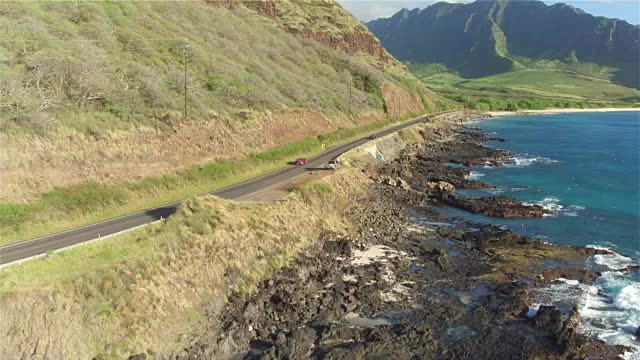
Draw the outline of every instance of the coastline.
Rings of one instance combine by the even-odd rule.
[[[614,241],[604,245],[593,245],[589,242],[575,242],[576,237],[559,235],[550,229],[549,237],[560,241],[552,244],[573,244],[581,247],[601,249],[611,253],[596,255],[587,260],[587,268],[597,274],[592,284],[580,281],[563,280],[540,290],[546,299],[553,298],[553,302],[543,301],[531,307],[534,317],[536,306],[558,302],[569,293],[577,299],[578,311],[581,318],[580,332],[588,337],[592,336],[604,340],[609,344],[617,344],[630,347],[621,357],[625,359],[640,359],[640,330],[637,311],[640,304],[637,295],[640,288],[640,260],[638,252]],[[563,109],[533,110],[517,112],[488,112],[486,120],[496,117],[504,117],[522,115],[534,115],[532,119],[520,118],[513,121],[506,121],[501,125],[489,122],[484,123],[487,127],[482,126],[483,131],[503,136],[511,142],[528,144],[526,149],[519,147],[506,147],[516,153],[526,155],[530,152],[538,155],[537,159],[547,160],[566,164],[579,162],[576,159],[563,157],[548,151],[549,142],[560,143],[557,138],[542,144],[547,151],[532,148],[528,139],[541,139],[540,133],[526,132],[526,136],[518,137],[518,132],[522,132],[522,127],[537,126],[538,116],[566,113],[593,113],[584,116],[608,122],[609,117],[599,116],[595,113],[616,112],[640,113],[639,108],[600,108],[598,109]],[[531,201],[551,208],[558,206],[560,210],[555,210],[554,218],[563,215],[570,221],[563,221],[563,226],[572,227],[570,218],[588,216],[580,211],[585,209],[564,197],[568,194],[555,192],[543,201]],[[638,118],[635,114],[617,114],[624,117],[623,123]],[[505,124],[511,124],[510,132],[497,130],[492,125],[509,127]],[[600,234],[599,239],[607,238],[609,235]],[[592,132],[600,128],[594,125]],[[526,182],[522,186],[533,186]],[[593,208],[586,204],[588,211]],[[506,186],[498,180],[500,186]],[[546,199],[551,199],[548,206]],[[577,214],[572,208],[578,209]],[[614,154],[615,150],[608,148]],[[599,135],[605,133],[598,131]],[[495,175],[492,179],[496,182]],[[578,119],[584,119],[581,115]]]
[[[571,113],[577,113],[600,112],[640,112],[640,108],[603,108],[583,109],[579,109],[555,109],[533,110],[507,111],[489,111],[485,113],[492,117],[502,117],[522,115],[543,115],[548,114]]]
[[[581,331],[585,318],[577,296],[571,296],[572,303],[554,304],[544,300],[547,287],[593,288],[601,270],[590,268],[587,262],[613,253],[606,249],[552,244],[498,224],[498,218],[544,217],[547,209],[502,196],[488,196],[483,200],[472,199],[456,189],[496,189],[496,184],[482,183],[469,166],[502,167],[514,156],[508,151],[481,145],[487,141],[504,141],[470,124],[487,116],[483,113],[457,112],[376,139],[340,158],[341,168],[314,182],[296,185],[287,199],[271,203],[236,203],[211,196],[196,197],[183,207],[178,215],[149,229],[131,233],[117,240],[118,251],[149,251],[149,262],[119,261],[99,272],[57,273],[60,263],[75,269],[84,269],[81,258],[97,258],[114,253],[108,242],[70,250],[84,255],[63,257],[55,253],[44,261],[26,263],[27,273],[18,267],[8,270],[4,285],[28,283],[34,289],[7,294],[0,306],[0,317],[8,319],[0,329],[8,335],[0,339],[0,355],[43,353],[58,358],[164,358],[181,359],[272,358],[454,358],[463,359],[490,358],[616,359],[631,348],[601,341]],[[445,206],[493,217],[488,223],[478,223],[444,213]],[[52,272],[65,282],[48,288],[40,286]],[[630,266],[622,269],[639,276],[640,267]],[[110,304],[108,318],[102,307],[94,309],[94,304]],[[129,324],[136,324],[131,336],[119,338],[130,329]],[[621,271],[618,261],[610,271]],[[46,348],[36,345],[46,342],[52,345]],[[42,320],[46,326],[32,326]]]
[[[577,302],[568,306],[541,305],[532,312],[536,293],[549,286],[566,282],[589,285],[600,275],[586,268],[586,262],[595,255],[612,254],[608,250],[552,244],[491,224],[481,224],[440,215],[438,209],[449,205],[473,212],[490,214],[495,217],[536,217],[541,215],[538,208],[502,198],[479,202],[452,193],[457,188],[486,188],[492,186],[472,179],[468,166],[488,162],[498,167],[511,154],[479,145],[490,138],[476,128],[461,124],[475,119],[462,116],[457,119],[446,118],[442,123],[421,126],[400,136],[380,139],[356,156],[345,159],[344,167],[352,166],[370,179],[352,212],[354,231],[344,236],[328,235],[298,258],[292,266],[267,280],[250,296],[235,296],[215,322],[220,325],[203,336],[192,340],[190,347],[173,355],[180,359],[236,355],[273,358],[294,357],[364,358],[392,354],[401,357],[498,358],[519,357],[588,358],[614,359],[631,349],[623,346],[612,345],[580,333],[581,317]],[[374,153],[384,153],[385,162],[375,161]],[[466,167],[449,167],[452,162]]]

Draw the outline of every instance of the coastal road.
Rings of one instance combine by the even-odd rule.
[[[43,255],[49,252],[112,235],[161,220],[174,214],[184,199],[172,203],[91,224],[29,240],[7,245],[0,247],[0,266]],[[343,153],[367,142],[368,138],[361,138],[348,143],[332,147],[309,159],[307,166],[298,166],[292,165],[264,175],[224,188],[209,192],[209,194],[228,199],[237,199],[286,181],[307,171],[325,167],[328,161],[339,156]],[[443,113],[436,113],[392,127],[388,129],[371,134],[377,137],[381,137],[414,125],[426,119],[432,118]]]

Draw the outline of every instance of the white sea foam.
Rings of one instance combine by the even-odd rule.
[[[640,345],[634,339],[634,334],[640,322],[640,284],[618,272],[610,271],[603,274],[590,289],[585,298],[584,305],[580,310],[583,321],[583,330],[586,334],[595,336],[608,343],[624,345],[630,347],[634,350],[624,355],[626,359],[640,359]]]
[[[614,252],[610,254],[598,254],[593,256],[593,259],[596,264],[603,266],[611,270],[618,270],[634,264],[635,262],[630,258]],[[600,248],[602,249],[611,251],[610,249],[604,248]]]
[[[589,336],[594,336],[608,343],[628,346],[634,349],[624,356],[629,359],[640,359],[640,346],[635,339],[634,334],[640,322],[640,286],[631,274],[625,274],[615,271],[605,271],[592,286],[581,284],[574,280],[560,279],[547,287],[537,290],[534,294],[534,304],[530,308],[527,315],[531,317],[535,316],[541,305],[555,305],[570,309],[574,304],[579,307],[582,320],[582,331]],[[635,263],[632,259],[615,253],[594,256],[594,263],[598,265],[613,269],[618,269]],[[600,246],[588,246],[594,248],[607,249]]]
[[[530,206],[534,205],[538,205],[551,212],[552,213],[544,216],[553,216],[558,214],[563,208],[563,206],[559,204],[560,199],[553,197],[547,197],[543,199],[543,200],[531,203],[525,202],[522,204]]]
[[[640,285],[616,272],[604,272],[593,286],[581,284],[574,280],[561,279],[544,288],[536,290],[534,294],[534,303],[527,312],[527,316],[534,317],[541,305],[554,305],[570,309],[574,304],[579,307],[582,321],[581,331],[587,335],[596,337],[608,343],[628,346],[634,349],[624,356],[629,359],[640,359],[640,346],[634,338],[634,333],[640,323]],[[606,293],[603,289],[608,289],[611,293]]]
[[[634,259],[614,252],[610,248],[599,245],[590,245],[586,247],[611,251],[611,254],[601,254],[593,256],[593,263],[594,269],[601,271],[602,275],[598,278],[587,294],[584,304],[580,311],[583,319],[584,333],[595,336],[608,343],[624,345],[631,347],[632,351],[625,354],[624,359],[640,359],[640,344],[635,340],[634,334],[640,324],[640,286],[634,274],[615,271],[626,267],[639,264]],[[603,272],[602,268],[610,270]]]
[[[544,157],[531,155],[527,153],[523,154],[517,154],[510,158],[510,162],[504,165],[507,167],[520,167],[529,166],[534,164],[549,165],[555,164],[560,161]]]
[[[640,284],[632,284],[626,286],[615,296],[614,301],[615,306],[620,309],[628,309],[638,311],[640,311]]]
[[[589,248],[601,250],[614,251],[611,249],[603,246],[597,245],[589,244],[584,247]]]
[[[501,194],[507,192],[517,192],[527,190],[527,188],[525,187],[512,187],[508,188],[498,187],[497,188],[487,189],[483,189],[484,192],[494,195]]]
[[[535,303],[530,306],[527,312],[527,317],[532,318],[536,316],[539,309],[539,307],[543,304]]]
[[[551,212],[550,214],[546,214],[543,216],[556,216],[560,215],[572,217],[578,216],[578,212],[585,210],[585,207],[577,205],[573,205],[565,206],[560,204],[560,199],[553,197],[546,197],[542,200],[531,203],[524,202],[523,204],[528,205],[538,205]]]
[[[475,180],[480,178],[486,175],[480,172],[472,171],[471,172],[470,174],[465,176],[465,179],[470,180]]]

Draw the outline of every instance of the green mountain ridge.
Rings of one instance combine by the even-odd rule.
[[[373,20],[367,24],[389,52],[401,60],[416,63],[441,63],[466,78],[478,78],[530,67],[532,63],[540,61],[554,61],[565,67],[579,70],[581,66],[588,65],[593,68],[606,67],[610,68],[606,75],[611,81],[636,88],[640,87],[638,66],[640,59],[640,26],[630,24],[625,21],[594,16],[574,7],[564,4],[547,5],[540,1],[524,1],[493,0],[475,2],[467,4],[439,2],[424,9],[402,10],[389,18]]]

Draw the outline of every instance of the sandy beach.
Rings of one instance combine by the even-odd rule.
[[[532,114],[547,114],[568,113],[591,112],[627,112],[631,111],[640,112],[640,108],[603,108],[581,109],[556,109],[534,110],[508,111],[492,111],[486,112],[493,117],[499,117],[519,115]]]

